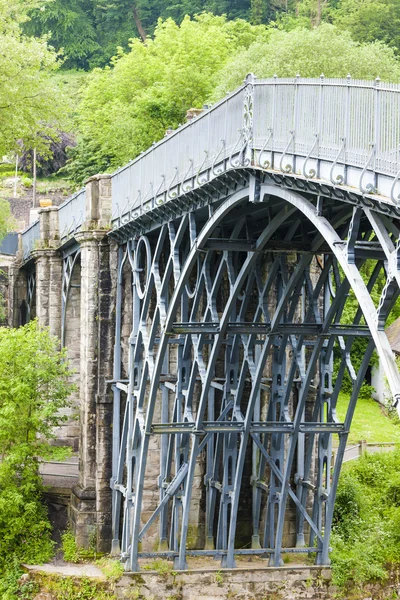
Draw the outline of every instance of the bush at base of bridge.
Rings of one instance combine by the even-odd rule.
[[[68,381],[70,372],[64,351],[59,351],[59,341],[50,335],[47,329],[39,327],[36,320],[18,329],[0,328],[0,554],[0,598],[13,598],[12,588],[18,575],[18,564],[44,562],[51,557],[53,549],[50,525],[46,509],[42,502],[43,487],[39,473],[39,457],[59,459],[66,456],[66,449],[51,446],[50,442],[55,428],[66,418],[59,413],[67,404],[72,388]]]
[[[366,454],[354,463],[345,466],[341,475],[335,508],[332,538],[332,562],[334,583],[342,589],[344,598],[352,585],[358,587],[373,580],[385,580],[389,575],[389,567],[400,562],[400,451],[386,453]]]

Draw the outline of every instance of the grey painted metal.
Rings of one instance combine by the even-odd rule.
[[[80,230],[85,217],[86,205],[86,190],[83,188],[60,205],[59,210],[59,229],[61,242],[64,243]]]
[[[35,221],[35,222],[22,232],[22,244],[23,262],[27,261],[31,258],[31,254],[35,247],[36,243],[40,238],[40,233],[39,220]]]
[[[36,287],[36,269],[34,268],[27,271],[27,282],[26,305],[26,322],[29,322],[32,318],[32,311],[33,305],[35,301]]]
[[[265,554],[272,565],[280,565],[284,552],[316,552],[318,564],[328,564],[330,531],[340,468],[353,412],[374,346],[379,354],[399,411],[400,377],[383,327],[400,290],[400,162],[399,86],[350,80],[294,79],[258,81],[249,75],[243,87],[112,175],[113,218],[111,236],[119,242],[113,382],[114,401],[112,489],[113,493],[113,553],[121,556],[128,570],[137,569],[140,555],[168,556],[184,569],[189,555],[221,556],[223,566],[234,567],[236,554]],[[59,209],[62,243],[80,228],[78,210],[85,199],[82,191]],[[346,419],[340,424],[336,414],[337,399],[345,374],[351,380],[352,392]],[[79,249],[64,254],[63,319],[72,272]],[[351,362],[355,338],[367,338],[367,351],[358,373]],[[205,548],[189,548],[200,505],[205,505],[204,532],[196,538]],[[155,451],[159,462],[156,501],[148,503],[148,467],[154,484]],[[342,321],[352,292],[359,305],[352,324]],[[340,440],[335,472],[330,474],[332,439],[336,434]],[[247,518],[247,549],[240,547],[239,522],[242,528]],[[130,301],[131,334],[126,341],[126,309]],[[375,263],[369,280],[365,283],[364,261]],[[25,237],[26,260],[33,245],[34,232]],[[340,356],[337,376],[333,376],[333,351]],[[149,549],[158,535],[158,552]]]
[[[13,255],[17,254],[18,246],[18,233],[12,232],[7,234],[0,244],[0,254]]]
[[[117,228],[160,205],[166,204],[187,192],[195,190],[240,166],[251,166],[267,171],[288,174],[300,180],[310,180],[372,196],[384,202],[398,204],[400,193],[400,86],[391,84],[347,79],[305,79],[301,78],[258,80],[250,74],[242,87],[188,124],[181,127],[113,175],[113,227]]]
[[[78,261],[80,260],[81,250],[79,245],[75,244],[70,250],[64,253],[63,258],[63,263],[61,295],[61,343],[62,347],[65,346],[66,319],[67,315],[67,307],[70,291],[73,284],[72,283],[73,274]],[[76,286],[81,284],[75,284]]]
[[[245,552],[235,545],[247,451],[252,447],[252,552],[269,555],[271,564],[280,565],[284,530],[292,509],[296,511],[296,544],[289,551],[316,551],[318,564],[329,563],[329,537],[340,461],[359,390],[374,346],[383,358],[396,404],[400,390],[399,376],[382,325],[397,295],[384,286],[378,307],[372,303],[371,292],[388,262],[393,266],[387,278],[397,285],[397,241],[400,233],[390,220],[369,208],[338,203],[335,213],[319,201],[276,185],[260,181],[256,195],[251,177],[248,187],[222,198],[205,220],[200,208],[171,222],[162,214],[157,235],[157,220],[148,226],[149,235],[133,238],[124,245],[131,264],[134,292],[132,333],[130,337],[129,382],[127,386],[128,402],[112,488],[124,506],[122,533],[114,520],[114,534],[128,569],[138,569],[139,543],[159,518],[159,555],[174,557],[177,567],[186,568],[191,512],[194,504],[195,474],[205,455],[205,490],[206,504],[204,550],[195,553],[221,556],[223,565],[233,567],[235,555]],[[143,519],[146,470],[150,441],[160,435],[160,500],[146,523]],[[307,253],[299,254],[297,265],[290,275],[287,253],[283,255],[271,240],[268,275],[262,274],[271,238],[283,229],[286,246],[296,248],[295,237],[307,223],[315,230]],[[336,401],[346,370],[354,386],[345,424],[337,422]],[[355,373],[351,363],[353,340],[359,336],[371,338],[360,373]],[[351,287],[360,305],[352,326],[341,321]],[[333,434],[339,435],[339,456],[333,480],[329,477]],[[375,256],[376,266],[367,285],[359,271],[368,256]],[[259,230],[251,215],[263,206],[270,207]],[[338,376],[333,381],[333,351],[336,346],[342,355]],[[170,371],[171,348],[176,347],[176,372]],[[268,359],[271,363],[272,380],[265,376]],[[218,306],[222,289],[228,294],[223,305]],[[121,318],[121,305],[117,302],[117,325]],[[375,248],[370,255],[365,248]]]
[[[193,193],[244,166],[296,180],[298,186],[316,191],[322,183],[334,194],[344,190],[364,201],[368,197],[381,204],[384,211],[389,207],[399,211],[400,183],[400,87],[396,85],[348,79],[281,79],[257,80],[250,74],[244,85],[188,124],[183,126],[112,175],[112,222],[115,230],[141,217],[150,218],[149,211],[169,204],[172,209],[184,194]],[[71,196],[59,209],[60,236],[63,242],[79,231],[85,216],[85,189]],[[39,236],[36,227],[23,232],[24,260],[28,260],[35,241]]]

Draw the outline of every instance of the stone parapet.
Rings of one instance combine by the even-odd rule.
[[[111,175],[95,175],[87,180],[86,185],[86,205],[85,222],[83,228],[91,228],[91,224],[96,223],[98,229],[109,230],[111,221]]]

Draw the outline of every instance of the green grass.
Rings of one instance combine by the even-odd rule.
[[[400,442],[400,426],[395,419],[390,418],[385,410],[377,402],[372,399],[367,399],[359,398],[356,407],[355,412],[351,426],[348,443],[357,443],[361,440],[365,440],[370,443],[375,442]],[[344,420],[346,414],[349,398],[348,394],[342,393],[338,397],[337,411],[340,421]]]

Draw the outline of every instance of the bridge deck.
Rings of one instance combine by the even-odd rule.
[[[134,230],[140,231],[140,218],[163,205],[173,207],[180,197],[194,195],[203,188],[209,196],[218,188],[221,177],[235,177],[235,172],[241,167],[268,174],[275,182],[294,180],[293,186],[318,195],[320,184],[331,194],[341,190],[354,195],[357,200],[389,206],[399,214],[400,174],[400,85],[348,79],[304,79],[300,78],[259,80],[250,75],[243,86],[204,112],[191,122],[181,127],[112,175],[112,227],[117,234],[128,222]],[[60,242],[64,243],[80,229],[85,217],[85,190],[80,190],[59,207]],[[35,223],[23,233],[23,257],[26,262],[40,237],[39,224]]]

